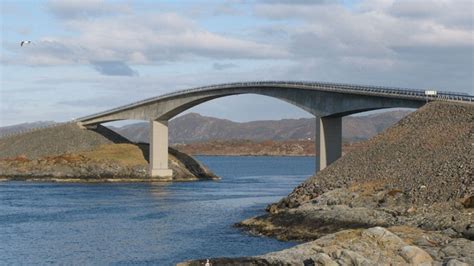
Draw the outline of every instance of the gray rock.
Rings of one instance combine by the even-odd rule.
[[[415,265],[430,265],[434,261],[433,260],[429,254],[425,251],[415,246],[404,246],[400,251],[400,255],[404,258],[406,262]]]
[[[474,240],[474,224],[469,224],[463,232],[462,231],[463,236],[471,240]]]
[[[333,266],[337,266],[340,265],[333,260],[332,261],[331,257],[324,253],[319,253],[312,257],[315,265]]]
[[[473,196],[472,175],[474,171],[472,161],[474,154],[472,147],[472,130],[474,118],[474,105],[453,103],[434,102],[426,105],[403,119],[399,123],[365,143],[360,149],[352,151],[294,189],[292,193],[274,205],[278,208],[295,208],[303,203],[317,198],[325,192],[338,188],[346,188],[356,185],[366,185],[365,190],[375,195],[375,201],[382,205],[404,205],[409,208],[408,204],[418,205],[448,202],[456,202],[459,198],[464,198],[463,204],[467,208],[474,203]],[[377,192],[378,187],[392,192],[401,191],[389,195]],[[327,202],[332,205],[344,203],[333,198]],[[359,206],[352,200],[352,206]],[[341,201],[347,197],[339,197]],[[434,137],[432,132],[437,132]],[[352,190],[347,196],[352,195]]]
[[[408,265],[448,265],[465,265],[461,263],[474,266],[474,241],[461,238],[452,238],[439,232],[424,231],[418,228],[406,227],[393,227],[388,229],[381,227],[372,227],[374,228],[345,230],[326,235],[316,240],[301,244],[285,250],[274,252],[248,259],[247,261],[256,261],[268,263],[268,265]],[[239,259],[232,264],[221,264],[224,265],[238,265]]]
[[[450,259],[443,265],[448,266],[469,266],[469,264],[459,261],[455,259]]]

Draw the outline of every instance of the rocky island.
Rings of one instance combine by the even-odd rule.
[[[94,130],[86,130],[73,123],[67,123],[62,125],[41,129],[0,139],[0,179],[5,180],[24,180],[70,182],[111,182],[164,181],[160,179],[152,179],[148,177],[148,144],[134,143],[103,126],[99,126]],[[207,179],[218,179],[215,175],[192,157],[173,149],[169,148],[169,165],[173,172],[172,181],[185,181]]]
[[[366,142],[359,148],[349,153],[296,188],[287,197],[269,206],[265,215],[248,219],[236,225],[255,234],[275,237],[284,240],[298,240],[307,242],[286,250],[248,258],[219,258],[210,260],[213,265],[402,265],[474,265],[474,187],[473,181],[474,151],[474,105],[468,104],[441,102],[432,102],[406,117],[394,126]],[[183,262],[182,265],[200,265],[204,260]]]

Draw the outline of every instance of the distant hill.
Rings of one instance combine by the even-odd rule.
[[[315,135],[315,118],[309,118],[258,121],[240,123],[224,119],[203,116],[196,113],[190,113],[171,120],[169,125],[170,131],[170,143],[187,143],[202,142],[212,140],[254,140],[258,141],[269,140],[279,141],[284,140],[304,140],[313,139]],[[365,140],[374,136],[395,123],[412,111],[405,110],[397,110],[363,116],[349,116],[343,118],[343,140],[351,142]],[[129,139],[136,142],[149,142],[148,127],[148,122],[141,122],[120,127],[115,127],[111,126],[110,128]],[[55,123],[51,121],[38,121],[40,122],[27,123],[4,127],[0,127],[0,137],[6,135],[34,128],[46,126]]]
[[[256,121],[240,123],[224,119],[203,116],[196,113],[190,113],[171,120],[169,125],[170,131],[170,143],[186,143],[201,142],[211,140],[231,140],[242,139],[262,141],[263,140],[301,140],[310,138],[313,139],[315,135],[315,118],[310,118]],[[406,110],[397,110],[363,116],[351,116],[343,118],[343,138],[347,141],[357,141],[364,140],[376,135],[385,129],[392,125],[411,112]],[[148,142],[148,123],[143,122],[119,127],[112,127],[113,130],[134,141],[143,142]]]
[[[44,127],[56,123],[53,121],[36,121],[38,122],[24,123],[10,126],[0,127],[0,137],[12,134],[17,133],[31,129]]]

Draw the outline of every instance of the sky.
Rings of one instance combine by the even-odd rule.
[[[474,0],[240,0],[206,1],[107,1],[103,0],[35,1],[15,1],[1,0],[0,5],[1,40],[0,55],[0,126],[44,120],[65,121],[176,90],[228,82],[267,80],[303,80],[445,90],[474,94]],[[206,115],[238,121],[307,117],[311,115],[279,100],[257,95],[243,95],[222,98],[205,103],[189,110]],[[32,40],[31,44],[20,47],[21,40]]]

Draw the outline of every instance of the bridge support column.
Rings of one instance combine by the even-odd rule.
[[[171,178],[172,174],[172,170],[168,168],[168,121],[158,121],[150,120],[150,131],[149,160],[149,172],[151,177]]]
[[[339,158],[341,157],[342,131],[342,117],[316,117],[316,146],[319,152],[319,168],[316,164],[316,172],[323,169]]]

